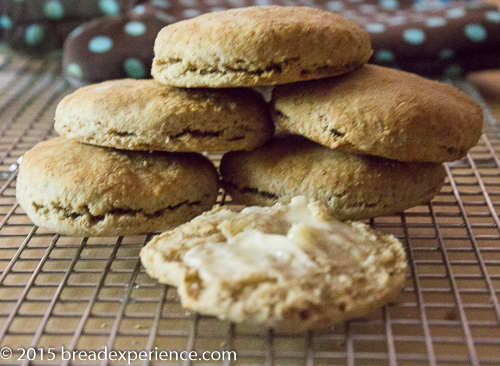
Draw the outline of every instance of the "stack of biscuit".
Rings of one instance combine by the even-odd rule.
[[[342,220],[355,220],[390,214],[427,202],[439,191],[444,181],[444,171],[441,163],[461,158],[478,142],[482,128],[482,112],[479,106],[464,94],[447,85],[400,71],[365,64],[372,54],[369,35],[353,22],[334,13],[306,7],[265,6],[236,9],[208,14],[169,25],[161,30],[156,39],[151,80],[114,80],[81,88],[61,101],[56,111],[55,130],[65,138],[41,144],[26,154],[18,179],[18,198],[21,205],[36,224],[70,235],[120,235],[162,230],[190,219],[211,207],[217,196],[217,174],[209,161],[195,154],[206,151],[225,151],[220,168],[222,184],[235,203],[269,205],[300,195],[325,203],[333,217]],[[275,85],[270,106],[252,87]],[[90,156],[109,156],[98,165]],[[275,125],[287,133],[273,137]],[[139,174],[134,160],[145,162]],[[31,179],[48,175],[47,179]]]
[[[365,64],[372,54],[369,35],[354,23],[335,14],[311,8],[288,8],[271,6],[240,9],[207,14],[165,27],[156,38],[152,73],[157,82],[187,88],[219,88],[275,85],[270,106],[273,122],[287,134],[279,134],[263,146],[249,151],[230,152],[224,155],[220,168],[223,186],[236,203],[248,205],[269,205],[279,202],[286,203],[292,196],[303,195],[324,203],[332,216],[341,220],[356,220],[391,214],[431,200],[443,186],[445,173],[441,163],[461,158],[477,143],[482,131],[482,112],[480,107],[466,95],[447,85],[404,72]]]
[[[56,112],[55,130],[63,137],[41,143],[23,157],[17,184],[17,200],[36,224],[70,235],[121,235],[163,230],[176,226],[211,208],[217,198],[218,176],[214,167],[200,152],[225,151],[220,166],[221,183],[234,202],[246,205],[278,205],[270,211],[250,210],[241,218],[219,208],[153,240],[140,252],[143,263],[153,278],[180,287],[181,296],[193,309],[238,321],[249,319],[260,324],[298,330],[321,326],[363,314],[385,302],[404,282],[404,251],[397,240],[351,224],[344,226],[334,220],[355,220],[390,214],[430,201],[444,184],[444,162],[461,158],[477,143],[482,131],[482,109],[465,95],[447,85],[403,72],[365,64],[372,54],[369,35],[351,21],[333,13],[306,7],[264,6],[210,13],[164,27],[156,39],[152,73],[154,80],[115,80],[81,88],[61,101]],[[240,237],[248,225],[253,239],[283,236],[300,241],[299,249],[284,252],[291,264],[306,251],[315,260],[303,259],[314,281],[301,283],[296,271],[286,278],[282,248],[275,253],[252,253],[263,261],[252,265],[243,257],[250,239]],[[301,206],[304,215],[284,206],[295,196],[304,196],[323,208]],[[268,255],[277,256],[273,278],[267,278],[266,269],[252,270],[267,261]],[[224,263],[216,258],[224,254],[242,274],[234,282]],[[270,104],[251,87],[274,86]],[[235,245],[225,251],[213,245],[230,242]],[[322,242],[338,242],[329,249]],[[339,303],[334,312],[327,303]],[[318,290],[308,293],[309,286],[318,286]],[[282,131],[274,136],[275,125]]]
[[[182,304],[190,309],[237,322],[245,322],[294,331],[326,326],[355,317],[363,316],[385,303],[403,286],[406,266],[403,246],[396,238],[371,231],[358,222],[342,224],[334,220],[356,220],[391,214],[431,200],[442,187],[445,177],[444,162],[461,158],[477,143],[482,131],[482,112],[480,107],[464,94],[447,85],[407,73],[366,64],[372,53],[369,36],[354,23],[335,14],[310,8],[271,7],[238,9],[208,14],[165,27],[156,38],[152,75],[158,83],[184,88],[217,88],[274,86],[269,108],[273,122],[281,131],[264,144],[253,149],[227,152],[220,163],[221,184],[235,203],[270,207],[249,207],[237,214],[219,207],[155,238],[141,250],[141,260],[149,274],[160,281],[177,287]],[[358,225],[365,234],[356,233],[351,225]],[[308,207],[303,203],[307,198],[311,201]]]
[[[153,80],[138,80],[127,79],[109,81],[84,87],[65,97],[56,107],[55,128],[62,137],[40,143],[24,155],[17,181],[17,200],[34,223],[60,233],[78,236],[126,235],[162,231],[186,222],[212,207],[216,201],[219,188],[219,178],[214,164],[200,153],[206,151],[227,151],[252,148],[268,140],[275,131],[263,97],[253,90],[240,88],[212,90],[190,90],[163,85]]]

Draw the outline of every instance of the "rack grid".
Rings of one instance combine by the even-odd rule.
[[[71,364],[60,361],[60,350],[102,350],[104,346],[114,350],[159,351],[163,350],[236,351],[237,361],[139,361],[131,364],[237,365],[500,365],[500,157],[500,126],[475,89],[465,81],[448,81],[466,92],[482,105],[485,113],[485,132],[479,144],[462,160],[447,164],[447,181],[440,194],[428,205],[415,207],[400,214],[369,220],[373,227],[395,235],[404,243],[410,267],[403,292],[397,302],[383,307],[367,318],[355,320],[326,329],[297,334],[290,334],[220,321],[214,318],[186,312],[179,304],[175,289],[161,285],[147,276],[137,255],[151,235],[96,238],[79,238],[57,235],[33,225],[15,200],[16,175],[20,156],[38,142],[54,136],[53,117],[58,100],[73,90],[61,74],[58,54],[37,59],[8,54],[0,71],[0,347],[10,346],[16,352],[10,360],[0,360],[0,365],[50,365]],[[18,361],[16,348],[56,347],[57,361]],[[70,362],[75,365],[107,364],[103,362]],[[219,201],[231,205],[230,199],[221,192]],[[212,158],[217,165],[221,155],[213,154]],[[110,364],[127,364],[123,360]]]

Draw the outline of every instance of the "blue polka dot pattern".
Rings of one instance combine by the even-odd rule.
[[[375,55],[375,60],[382,63],[387,62],[394,62],[394,55],[391,51],[387,50],[379,50]]]
[[[445,71],[445,75],[449,77],[454,77],[459,76],[462,74],[462,70],[461,66],[457,65],[451,65],[447,67]]]
[[[5,29],[11,29],[13,24],[11,19],[6,15],[1,15],[0,18],[0,28]]]
[[[388,22],[393,26],[398,26],[403,24],[407,21],[406,20],[404,16],[395,16],[390,18],[389,18]]]
[[[460,18],[465,16],[465,10],[462,8],[454,8],[447,11],[447,16],[450,18]]]
[[[155,17],[158,19],[167,23],[172,23],[176,21],[175,17],[162,11],[158,11],[156,12],[155,13]]]
[[[83,26],[79,26],[73,30],[69,35],[69,37],[74,38],[78,36],[83,32],[84,28]]]
[[[136,21],[134,22],[130,22],[126,24],[124,28],[125,32],[126,33],[132,36],[139,36],[145,33],[146,31],[146,26],[145,24],[141,22]]]
[[[337,12],[341,11],[344,7],[344,3],[341,1],[331,1],[326,4],[326,9],[333,12]]]
[[[246,5],[245,0],[226,0],[227,2],[231,4],[232,7],[242,7]]]
[[[165,0],[152,0],[152,5],[158,7],[160,7],[166,9],[170,7],[170,5],[169,1]]]
[[[404,30],[403,37],[407,43],[414,45],[419,45],[423,43],[424,43],[426,36],[425,38],[425,34],[421,29],[414,28],[410,29]]]
[[[134,7],[133,12],[136,14],[144,14],[146,11],[146,7],[143,5],[138,5]]]
[[[384,9],[398,9],[399,7],[399,2],[396,0],[380,0],[380,6]]]
[[[44,37],[44,31],[42,27],[39,25],[35,24],[27,27],[25,33],[25,40],[27,44],[32,46],[40,44]]]
[[[444,18],[438,17],[429,17],[426,23],[428,27],[440,27],[445,26],[447,22],[446,21]]]
[[[109,37],[103,36],[99,36],[92,38],[88,45],[90,51],[97,53],[103,53],[108,51],[112,48],[113,44],[113,42]]]
[[[130,58],[125,61],[123,66],[125,72],[129,77],[138,79],[143,78],[146,76],[145,68],[143,64],[140,60],[134,58]]]
[[[66,72],[70,75],[78,78],[82,78],[83,77],[83,73],[81,68],[78,64],[74,63],[70,63],[66,68]]]
[[[370,33],[381,33],[385,31],[385,27],[383,24],[377,23],[370,23],[365,26],[366,31]]]
[[[336,12],[356,22],[370,34],[374,51],[372,62],[392,67],[397,64],[401,69],[432,76],[443,75],[448,66],[462,66],[461,73],[478,68],[474,62],[476,56],[481,66],[490,53],[494,57],[500,50],[500,10],[475,0],[288,0],[132,0],[92,0],[96,13],[119,16],[119,18],[103,19],[102,28],[83,29],[84,34],[72,33],[68,41],[78,38],[74,43],[83,52],[73,51],[73,59],[66,59],[66,69],[71,62],[80,67],[84,75],[83,79],[87,80],[90,74],[103,75],[94,71],[88,60],[100,60],[98,53],[106,53],[101,57],[106,62],[111,59],[118,64],[121,77],[134,77],[149,76],[149,58],[136,51],[145,43],[152,44],[156,28],[207,12],[247,6],[275,4],[314,7]],[[49,10],[39,16],[57,18],[57,5],[74,0],[35,0],[44,6]],[[38,48],[49,41],[53,30],[37,20],[24,23],[24,27],[35,22],[43,26],[45,36]],[[61,18],[69,20],[74,9],[65,5]],[[0,17],[0,27],[5,29],[12,22]],[[130,13],[124,14],[125,4],[130,4]],[[18,0],[0,0],[13,3]],[[113,73],[118,76],[115,66]],[[94,53],[94,57],[89,57],[89,53]],[[19,33],[22,38],[25,31]],[[448,73],[454,73],[451,67]],[[21,38],[20,44],[25,44]],[[110,24],[117,21],[116,25]]]
[[[201,11],[197,9],[185,9],[183,13],[186,18],[192,18],[197,16],[201,14]]]
[[[99,3],[99,7],[104,14],[109,15],[118,15],[120,11],[120,8],[116,0],[100,0]]]
[[[56,0],[50,0],[45,3],[44,8],[44,14],[47,18],[57,20],[62,19],[64,16],[64,10],[63,6],[60,1]]]
[[[429,6],[428,2],[420,1],[422,2],[417,2],[414,6],[416,11],[421,12],[428,10],[429,10],[430,6]]]
[[[485,29],[482,25],[478,24],[469,24],[465,26],[465,33],[467,37],[471,40],[475,42],[481,42],[485,40],[487,36],[487,33]]]
[[[497,23],[500,23],[500,11],[489,11],[485,13],[485,18],[489,21]]]
[[[451,49],[443,49],[439,54],[439,59],[443,60],[452,58],[455,54],[455,52]]]

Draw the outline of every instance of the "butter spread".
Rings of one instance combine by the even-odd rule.
[[[332,261],[340,261],[348,267],[355,264],[360,265],[369,255],[362,255],[363,243],[367,239],[362,237],[352,226],[330,218],[326,219],[318,213],[318,208],[308,202],[304,196],[292,198],[290,205],[283,206],[284,210],[273,213],[281,220],[286,221],[287,225],[278,225],[283,228],[283,232],[269,234],[256,229],[247,229],[227,238],[226,242],[212,242],[197,246],[192,248],[185,253],[183,260],[186,265],[197,270],[202,280],[207,281],[217,280],[228,281],[249,281],[270,278],[296,278],[318,271],[319,267],[314,258],[318,256],[323,256]],[[269,208],[249,207],[241,211],[240,215],[255,216],[260,210],[264,219],[269,214],[263,211]]]

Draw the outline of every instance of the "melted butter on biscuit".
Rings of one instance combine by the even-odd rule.
[[[294,245],[285,235],[267,234],[254,230],[247,230],[227,239],[227,243],[210,243],[190,249],[184,256],[184,262],[192,268],[198,269],[201,278],[206,281],[221,279],[233,281],[257,280],[267,278],[275,272],[280,273],[280,277],[303,275],[309,273],[309,267],[316,267],[315,263],[299,247]]]
[[[305,197],[294,197],[289,206],[284,206],[282,211],[276,214],[287,225],[277,225],[282,228],[279,232],[266,233],[256,229],[245,229],[232,236],[227,236],[227,241],[218,243],[212,242],[192,248],[185,253],[183,260],[189,267],[197,270],[201,278],[205,281],[219,280],[224,281],[241,281],[248,282],[270,278],[298,278],[319,271],[320,268],[314,258],[321,256],[326,257],[334,263],[342,264],[342,266],[359,265],[370,257],[367,253],[361,253],[367,248],[362,244],[368,240],[376,240],[376,236],[368,238],[363,236],[352,226],[322,215],[316,204],[308,203]],[[241,211],[240,215],[255,215],[263,211],[262,207],[250,207]]]

